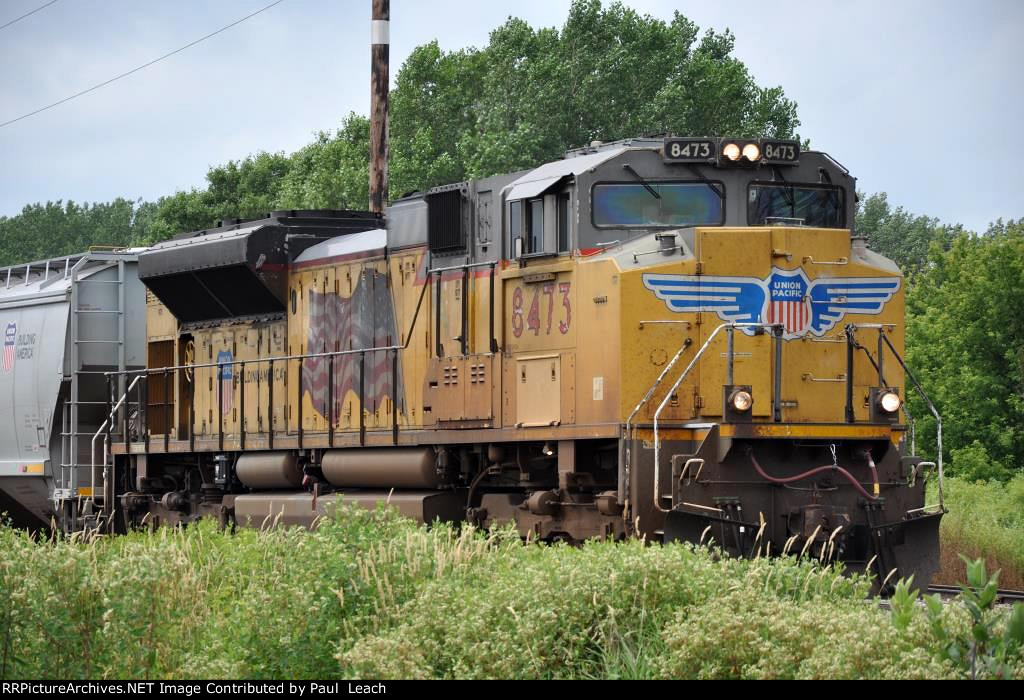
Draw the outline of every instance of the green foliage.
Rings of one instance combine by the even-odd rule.
[[[308,209],[313,208],[364,209],[368,200],[368,181],[369,123],[366,118],[353,113],[344,119],[341,126],[335,134],[320,132],[312,143],[301,149],[290,157],[290,169],[282,179],[273,209]]]
[[[94,245],[124,246],[136,242],[138,231],[146,228],[153,215],[153,205],[119,198],[112,202],[92,204],[59,201],[25,206],[20,214],[14,217],[0,217],[0,265],[9,265],[80,252]]]
[[[898,585],[895,619],[866,598],[868,580],[797,558],[743,561],[684,545],[649,546],[640,541],[590,543],[582,547],[523,544],[513,531],[485,533],[439,525],[428,530],[387,511],[346,507],[314,531],[240,529],[235,535],[218,531],[213,523],[107,539],[37,542],[22,532],[0,528],[0,678],[312,678],[316,677],[511,678],[857,678],[954,678],[969,673],[944,656],[945,630],[954,635],[970,629],[962,608],[943,613],[941,634],[914,606],[908,583]],[[1005,669],[1021,673],[1019,634],[1023,618],[986,610],[992,640],[986,647]]]
[[[999,615],[994,607],[998,589],[998,570],[990,576],[986,573],[984,560],[971,561],[964,557],[969,587],[962,586],[958,601],[971,616],[966,629],[958,628],[951,624],[940,596],[936,595],[925,598],[928,619],[939,646],[941,656],[969,673],[972,679],[980,678],[1013,679],[1015,665],[1020,663],[1021,649],[1024,644],[1024,604],[1015,603],[1010,616]]]
[[[956,236],[964,234],[963,226],[941,224],[937,218],[911,214],[899,206],[893,209],[889,203],[887,193],[875,193],[866,198],[859,194],[855,227],[858,234],[867,236],[869,245],[874,250],[895,261],[904,272],[909,274],[921,270],[927,262],[929,253],[933,246],[940,250],[948,250]]]
[[[1005,483],[993,481],[977,482],[959,478],[946,478],[945,503],[949,511],[943,518],[941,526],[942,556],[942,569],[939,580],[950,583],[962,580],[963,569],[957,555],[962,554],[972,558],[984,558],[990,568],[1001,568],[1003,585],[1010,588],[1024,589],[1024,474],[1019,473]],[[928,499],[929,504],[938,501],[933,480]]]
[[[930,635],[927,626],[918,620],[903,631],[889,622],[885,613],[875,605],[849,598],[818,597],[799,603],[784,597],[766,596],[755,591],[732,591],[711,605],[695,606],[682,610],[664,632],[667,649],[659,664],[662,676],[673,678],[728,679],[868,679],[948,678],[956,676],[953,667],[936,659],[929,649]]]
[[[229,161],[226,165],[212,168],[207,173],[208,189],[177,193],[157,201],[153,224],[145,237],[146,242],[155,242],[181,232],[213,227],[221,220],[229,218],[251,218],[264,215],[276,208],[283,182],[293,166],[294,157],[263,152],[240,161]]]
[[[934,246],[924,270],[912,278],[907,297],[907,361],[925,386],[943,416],[944,439],[953,472],[970,479],[1006,479],[1024,460],[1024,313],[1024,221],[999,223],[983,236],[958,235],[947,250]],[[910,409],[918,418],[918,442],[922,445],[934,445],[935,427],[924,405],[911,394]]]
[[[442,552],[452,533],[441,528],[430,534],[389,512],[369,512],[355,507],[313,532],[240,530],[234,537],[217,531],[215,523],[203,522],[184,531],[164,530],[84,543],[80,541],[36,542],[20,531],[0,529],[0,676],[4,678],[167,678],[188,677],[305,678],[338,675],[335,657],[339,638],[372,630],[383,606],[400,603],[414,581],[428,579],[436,551]]]
[[[901,579],[897,582],[892,596],[890,600],[893,622],[897,629],[905,631],[909,628],[914,618],[916,602],[920,591],[912,588],[913,582],[913,575],[906,579]]]
[[[443,154],[451,158],[456,171],[479,177],[526,168],[561,156],[565,149],[598,140],[607,141],[650,133],[794,136],[799,123],[795,103],[785,98],[782,88],[759,88],[742,62],[732,56],[735,40],[731,33],[708,31],[698,40],[699,27],[677,12],[671,22],[662,21],[615,3],[605,7],[597,0],[575,0],[562,29],[534,29],[520,19],[511,19],[492,33],[486,49],[439,57],[463,64],[453,73],[478,88],[468,92],[463,82],[462,101],[451,105],[445,123],[454,118],[461,137]],[[396,94],[395,123],[405,119]],[[401,151],[402,140],[396,138],[395,147]]]
[[[444,53],[435,41],[414,49],[397,74],[395,90],[391,93],[390,152],[389,173],[392,197],[396,198],[407,192],[464,180],[469,176],[466,167],[466,150],[476,138],[477,107],[482,80],[487,68],[488,54],[473,49]],[[365,162],[369,145],[352,155],[353,162]]]
[[[653,673],[664,650],[659,633],[679,609],[690,606],[715,608],[718,598],[734,590],[751,590],[757,594],[794,600],[855,598],[864,596],[867,585],[862,579],[845,579],[836,573],[790,559],[752,562],[713,559],[707,551],[683,546],[650,547],[641,541],[624,543],[594,542],[583,548],[516,546],[472,562],[459,572],[431,582],[397,612],[394,625],[380,633],[363,639],[339,656],[347,674],[359,677],[468,678],[563,678],[609,676],[631,677]]]

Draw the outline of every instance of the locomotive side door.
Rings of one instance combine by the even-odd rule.
[[[427,369],[424,402],[430,406],[434,419],[441,424],[466,423],[487,428],[493,418],[493,388],[497,379],[495,375],[495,358],[489,346],[490,270],[486,267],[468,267],[435,276],[435,294],[433,307],[435,340]]]

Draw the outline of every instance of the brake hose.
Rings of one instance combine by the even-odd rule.
[[[809,478],[820,473],[834,471],[839,473],[850,482],[857,491],[867,499],[872,501],[877,500],[878,496],[873,496],[868,493],[851,473],[845,469],[835,464],[820,466],[794,476],[781,478],[772,476],[765,472],[759,463],[751,450],[749,454],[752,464],[761,477],[772,483],[779,484],[786,484]]]

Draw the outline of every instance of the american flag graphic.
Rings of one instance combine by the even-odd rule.
[[[774,324],[779,323],[783,324],[786,333],[798,333],[806,327],[810,316],[805,300],[795,301],[777,301],[773,299],[770,304],[768,316],[768,323]]]
[[[768,280],[770,295],[768,306],[767,323],[782,324],[787,335],[803,333],[809,323],[811,315],[807,295],[807,285],[802,276],[797,274],[787,274],[783,272],[777,271]]]
[[[318,353],[394,345],[397,337],[394,309],[385,274],[367,268],[361,274],[351,296],[346,298],[333,294],[312,293],[306,353]],[[396,399],[401,411],[402,397],[395,398],[391,351],[374,351],[365,354],[365,410],[376,411],[384,398]],[[320,415],[326,419],[328,411],[329,358],[316,357],[303,360],[303,389]],[[333,414],[337,422],[347,392],[359,393],[360,354],[334,356]],[[401,386],[400,367],[397,386]]]
[[[216,360],[218,366],[218,379],[221,384],[221,410],[223,415],[229,415],[233,408],[234,378],[234,365],[229,364],[233,361],[233,355],[231,351],[227,350],[223,350],[218,352]]]
[[[17,324],[12,322],[7,325],[4,333],[2,366],[5,373],[10,373],[13,369],[15,361],[15,350],[16,344]]]

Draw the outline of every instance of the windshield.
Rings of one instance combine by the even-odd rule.
[[[844,228],[843,203],[843,189],[832,186],[796,184],[750,184],[748,200],[748,225],[793,224],[816,227],[831,228]]]
[[[699,182],[651,182],[644,183],[607,183],[594,185],[592,193],[593,225],[601,227],[685,227],[701,225],[720,225],[723,221],[722,199],[710,184]]]

